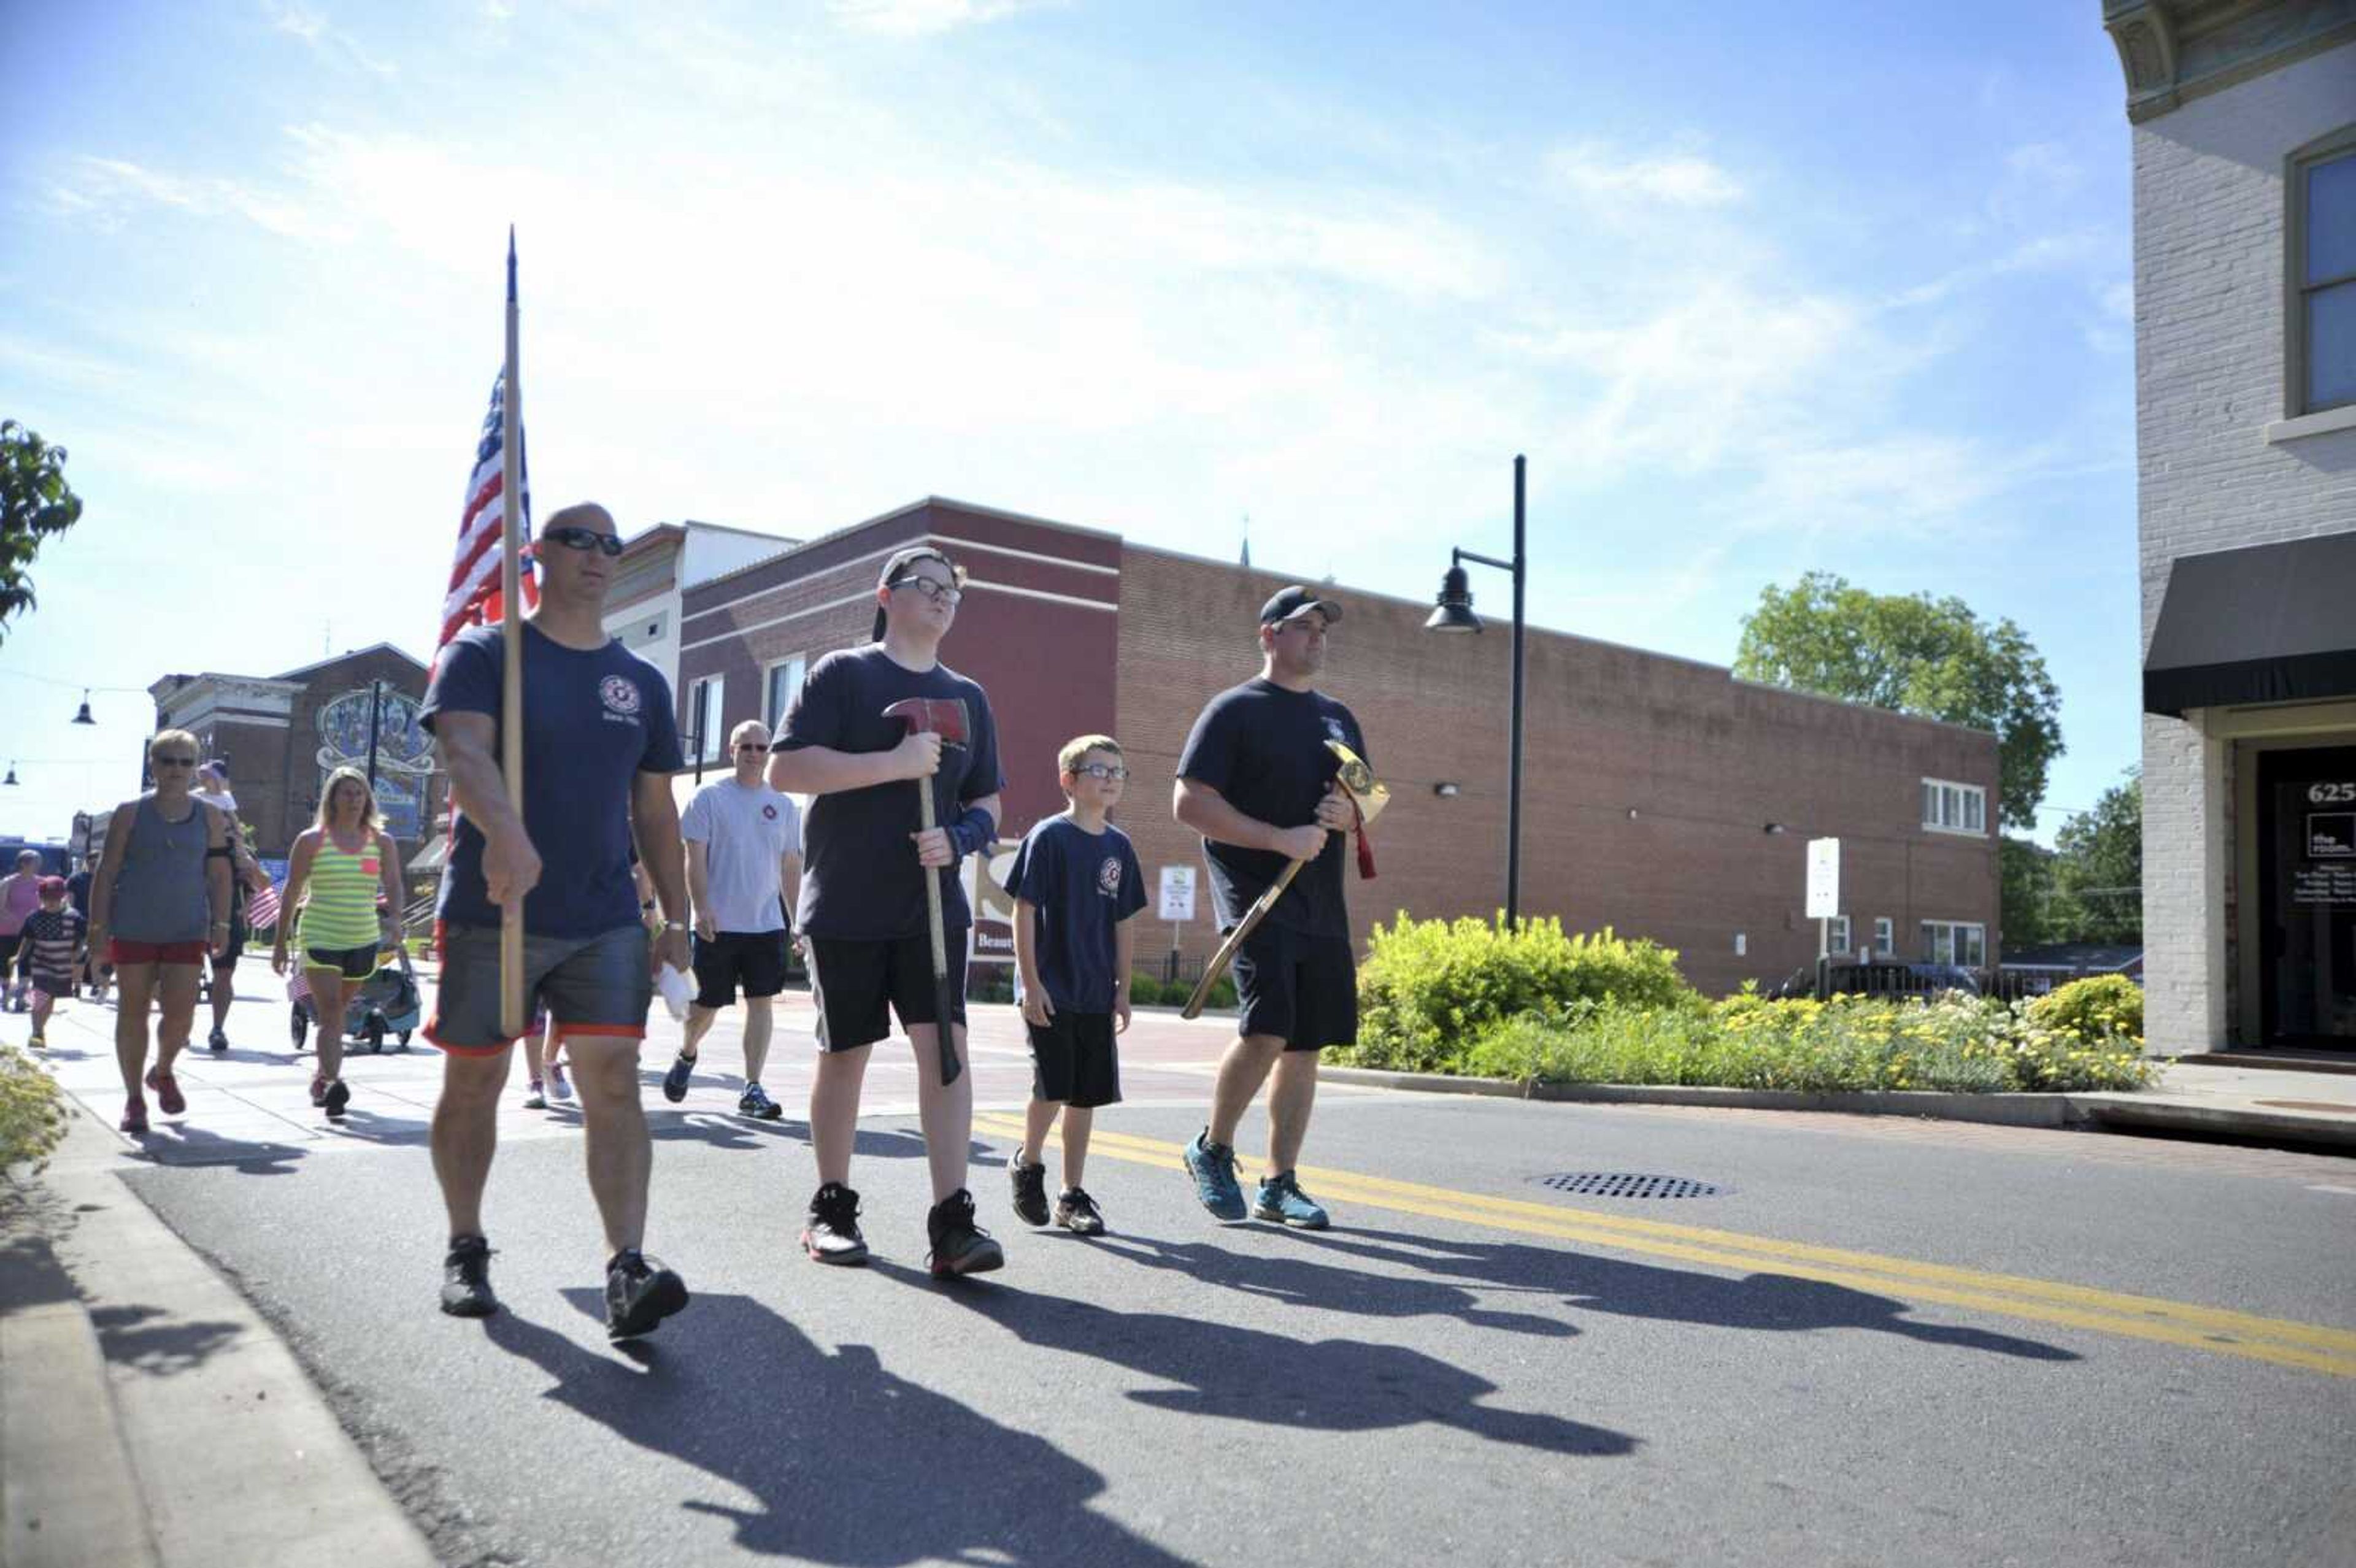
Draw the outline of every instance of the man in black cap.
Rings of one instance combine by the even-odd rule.
[[[1355,957],[1343,888],[1345,834],[1354,823],[1353,806],[1335,781],[1338,761],[1324,742],[1335,740],[1365,757],[1367,746],[1348,708],[1313,688],[1340,605],[1296,584],[1280,591],[1261,608],[1258,635],[1264,664],[1259,677],[1218,694],[1197,717],[1178,763],[1173,806],[1178,822],[1203,835],[1212,891],[1221,931],[1231,930],[1291,860],[1308,861],[1232,960],[1240,1007],[1239,1034],[1220,1062],[1209,1124],[1183,1155],[1205,1208],[1222,1221],[1240,1221],[1248,1211],[1237,1177],[1232,1140],[1242,1114],[1271,1073],[1268,1169],[1248,1211],[1255,1217],[1320,1230],[1329,1222],[1325,1211],[1301,1190],[1294,1169],[1313,1105],[1320,1048],[1354,1042],[1356,1029]]]

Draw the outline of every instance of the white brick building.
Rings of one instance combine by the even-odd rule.
[[[2356,1051],[2356,0],[2104,0],[2104,16],[2126,72],[2133,150],[2144,701],[2145,897],[2147,1036],[2155,1051],[2270,1047]]]

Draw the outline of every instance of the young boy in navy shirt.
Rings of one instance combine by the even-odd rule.
[[[1053,1221],[1084,1236],[1105,1230],[1099,1210],[1081,1184],[1094,1108],[1120,1100],[1114,1037],[1130,1022],[1130,980],[1135,933],[1129,921],[1145,903],[1141,869],[1130,840],[1106,818],[1121,796],[1128,774],[1119,745],[1107,735],[1085,735],[1067,743],[1058,754],[1060,784],[1070,803],[1066,813],[1042,820],[1024,837],[1004,884],[1015,902],[1014,944],[1035,1071],[1022,1150],[1010,1167],[1015,1211],[1031,1226],[1049,1223],[1043,1155],[1045,1135],[1064,1112],[1062,1183]]]

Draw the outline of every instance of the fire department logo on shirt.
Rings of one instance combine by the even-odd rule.
[[[776,808],[774,804],[765,804],[762,808],[762,813],[766,820],[773,821],[776,820],[778,814]]]
[[[609,713],[628,717],[636,716],[641,708],[641,696],[637,684],[621,675],[609,675],[601,682],[599,692],[602,702]]]
[[[1350,739],[1344,725],[1337,716],[1327,715],[1323,721],[1331,740],[1347,745]]]
[[[1123,868],[1119,857],[1108,857],[1101,862],[1097,879],[1099,891],[1108,897],[1118,897]]]

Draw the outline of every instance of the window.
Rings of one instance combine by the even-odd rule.
[[[1986,789],[1980,786],[1927,778],[1922,780],[1922,823],[1924,830],[1979,835],[1986,833]]]
[[[1828,952],[1835,955],[1847,955],[1850,951],[1850,937],[1849,918],[1844,915],[1831,917],[1828,922]]]
[[[781,731],[786,715],[802,686],[806,668],[806,656],[798,655],[772,665],[767,669],[765,719],[774,735]]]
[[[1890,917],[1876,917],[1874,923],[1874,944],[1876,951],[1886,957],[1895,954],[1894,923]]]
[[[2301,415],[2356,404],[2356,125],[2329,135],[2292,156],[2286,184],[2289,206],[2286,225],[2288,290],[2288,412]]]
[[[725,744],[723,719],[724,677],[713,676],[694,681],[688,708],[687,733],[681,737],[691,761],[700,756],[706,763],[722,760]]]
[[[1957,965],[1975,968],[1984,966],[1986,962],[1985,926],[1978,923],[1922,922],[1923,958],[1929,962]]]

